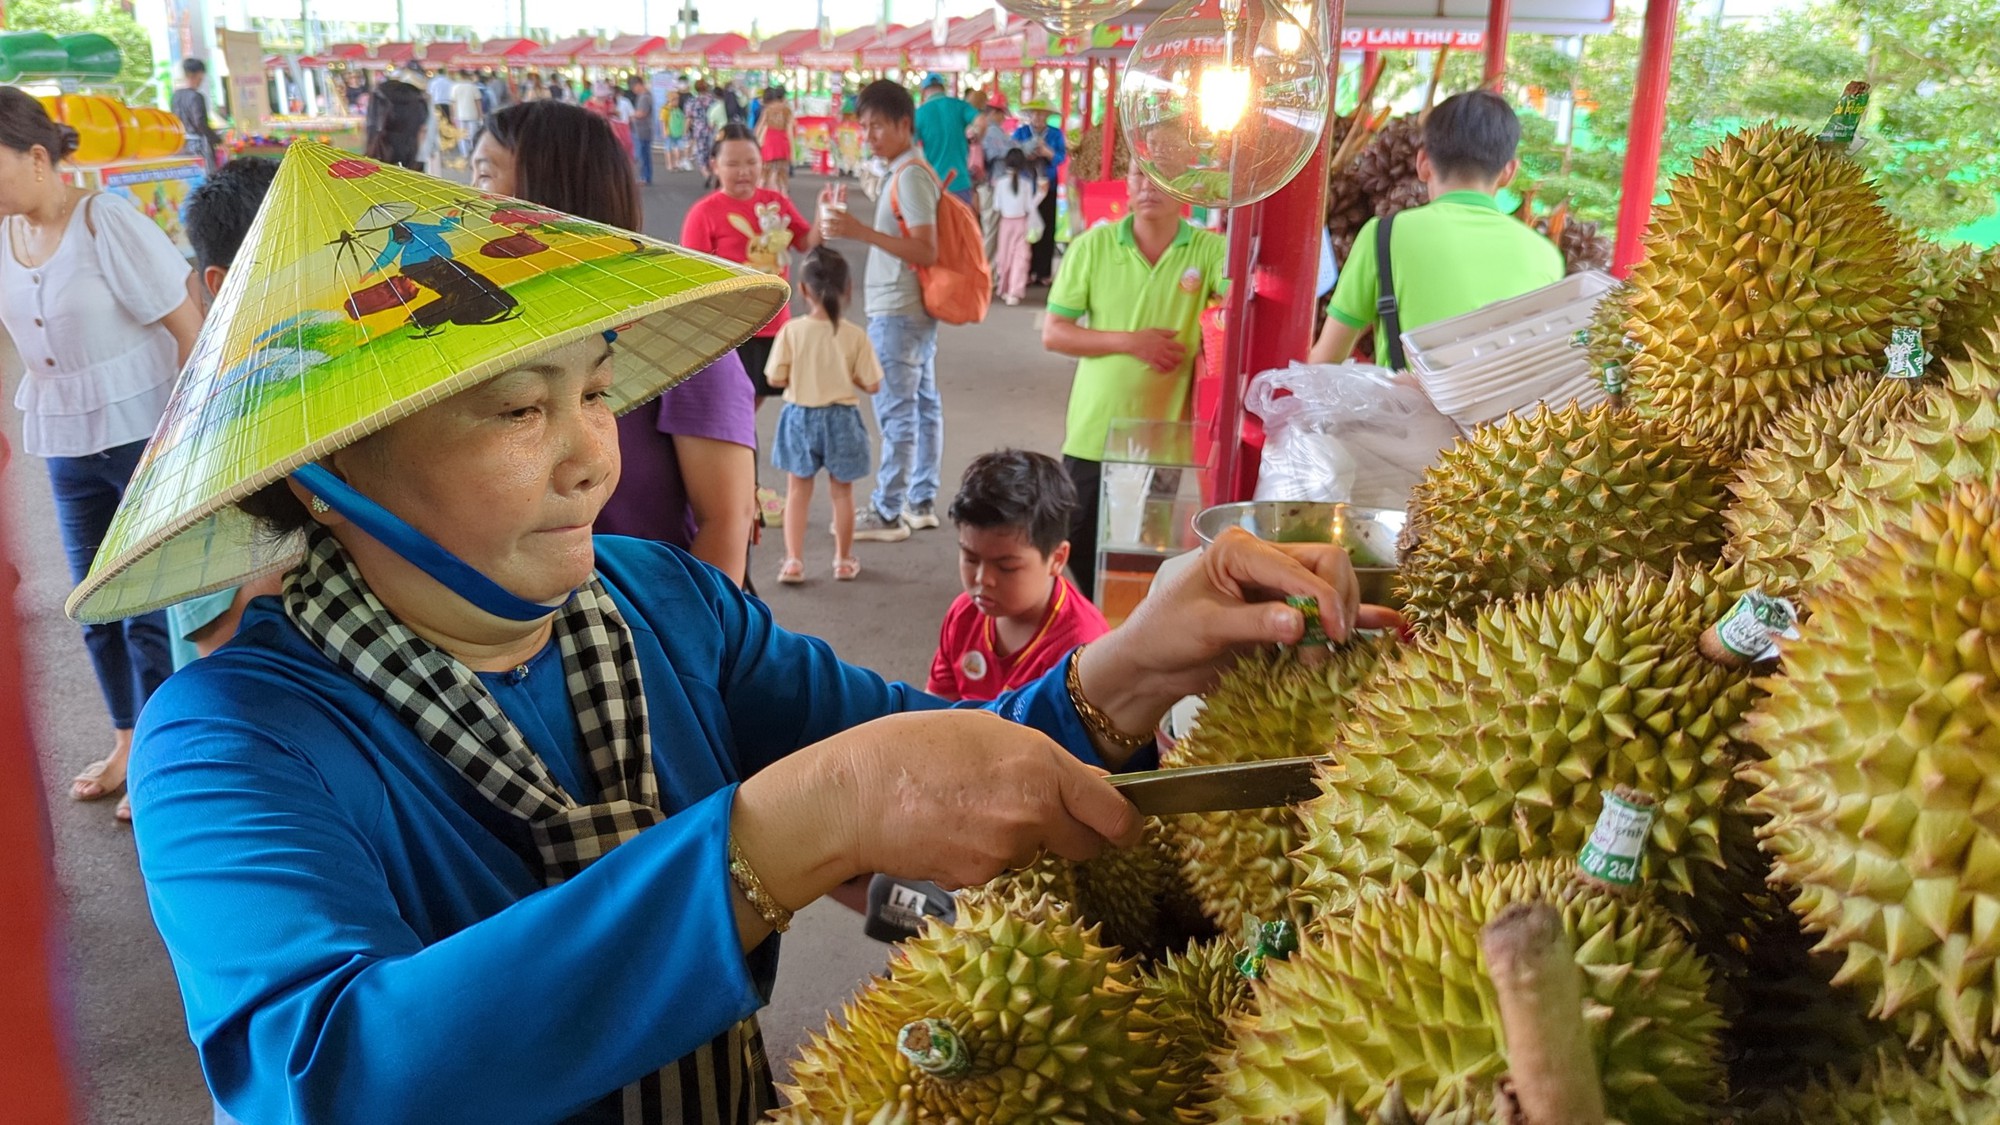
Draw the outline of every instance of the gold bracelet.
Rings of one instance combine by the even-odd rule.
[[[1067,689],[1074,708],[1095,742],[1127,752],[1135,751],[1156,737],[1151,731],[1138,735],[1127,735],[1118,730],[1109,715],[1089,701],[1083,693],[1079,664],[1084,647],[1077,647],[1069,658],[1066,677]]]
[[[741,847],[732,832],[728,842],[730,875],[737,888],[765,922],[777,933],[787,932],[795,913],[781,904],[768,890],[743,853]]]

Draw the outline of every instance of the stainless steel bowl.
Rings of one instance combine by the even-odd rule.
[[[1363,601],[1375,604],[1393,604],[1393,580],[1398,562],[1396,544],[1406,521],[1405,511],[1360,507],[1343,503],[1256,501],[1217,505],[1195,515],[1192,528],[1204,544],[1211,543],[1228,528],[1239,527],[1266,541],[1282,543],[1334,543],[1345,547],[1360,579]]]

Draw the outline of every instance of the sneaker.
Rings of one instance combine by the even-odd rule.
[[[903,520],[914,530],[936,529],[941,526],[933,502],[924,502],[906,508],[903,513]]]
[[[900,516],[892,519],[885,519],[871,507],[856,516],[853,538],[860,541],[897,542],[908,539],[912,533],[908,522]]]

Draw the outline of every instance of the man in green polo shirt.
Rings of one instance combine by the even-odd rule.
[[[1494,194],[1515,177],[1520,126],[1512,107],[1500,95],[1484,90],[1458,94],[1437,105],[1426,120],[1416,168],[1430,191],[1431,203],[1397,214],[1391,227],[1390,264],[1401,330],[1407,331],[1557,282],[1564,276],[1564,261],[1558,248],[1547,238],[1500,210]],[[1376,323],[1376,362],[1389,367],[1389,337],[1377,322],[1379,287],[1376,220],[1371,220],[1359,231],[1328,306],[1328,319],[1309,356],[1313,363],[1340,363],[1350,355],[1362,330]]]
[[[1071,525],[1071,569],[1084,593],[1095,596],[1095,567],[1101,464],[1110,423],[1119,419],[1185,420],[1188,411],[1194,364],[1200,348],[1199,316],[1223,287],[1227,245],[1221,237],[1185,222],[1178,205],[1135,166],[1128,169],[1129,214],[1121,221],[1092,228],[1070,244],[1051,289],[1043,335],[1046,349],[1079,359],[1068,406],[1063,456],[1079,497]]]

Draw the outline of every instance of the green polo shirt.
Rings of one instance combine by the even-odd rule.
[[[1079,359],[1068,406],[1063,454],[1083,460],[1101,461],[1110,424],[1117,419],[1185,420],[1193,374],[1200,350],[1200,316],[1213,297],[1225,290],[1226,240],[1182,220],[1175,237],[1156,263],[1148,263],[1136,245],[1132,215],[1120,221],[1092,228],[1077,237],[1063,257],[1046,305],[1052,314],[1072,318],[1097,331],[1127,332],[1147,328],[1173,329],[1186,350],[1186,358],[1174,372],[1162,373],[1128,354],[1088,357]]]
[[[1428,204],[1398,213],[1391,231],[1391,261],[1401,327],[1405,332],[1552,284],[1564,277],[1565,265],[1560,250],[1547,238],[1501,210],[1493,196],[1478,192],[1449,192]],[[1379,286],[1376,246],[1377,220],[1370,219],[1358,233],[1348,260],[1341,264],[1338,283],[1328,305],[1328,314],[1356,330],[1375,323]],[[1387,365],[1387,335],[1376,332],[1377,362]]]

